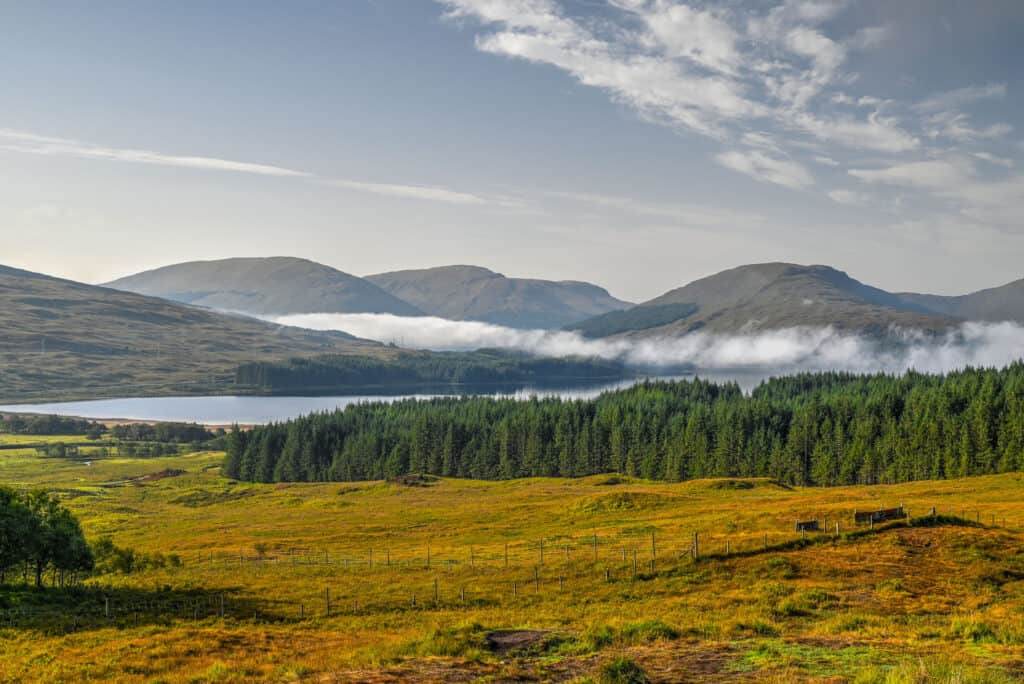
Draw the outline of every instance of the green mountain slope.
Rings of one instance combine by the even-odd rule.
[[[957,317],[931,308],[919,302],[866,285],[829,266],[805,266],[783,263],[765,263],[738,267],[698,280],[643,303],[628,312],[636,324],[602,329],[601,320],[585,321],[569,327],[600,336],[617,334],[662,335],[677,335],[698,330],[720,333],[786,328],[798,326],[830,326],[840,329],[881,335],[893,327],[910,328],[931,332],[946,330],[958,322]],[[670,322],[663,321],[673,306],[678,308],[680,315]]]
[[[908,303],[921,306],[935,312],[967,320],[980,321],[1011,321],[1024,322],[1024,278],[1002,286],[983,290],[960,296],[941,296],[907,293],[899,294],[900,298]]]
[[[317,332],[274,325],[246,317],[218,313],[147,296],[73,282],[0,265],[0,399],[6,401],[113,396],[129,396],[230,391],[239,364],[263,360],[271,361],[326,353],[389,356],[395,353],[375,342],[356,339],[344,333]]]
[[[473,320],[520,328],[558,328],[589,317],[630,307],[629,303],[614,298],[603,288],[585,282],[510,278],[482,267],[460,265],[416,270],[407,270],[371,275],[366,278],[390,293],[429,314],[455,320]]]
[[[289,257],[239,258],[181,263],[133,275],[107,283],[108,287],[226,311],[235,311],[258,315],[314,313],[385,313],[408,316],[423,315],[417,308],[393,296],[367,280],[309,260]]]

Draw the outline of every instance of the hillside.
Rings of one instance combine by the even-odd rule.
[[[222,314],[142,295],[93,286],[8,267],[0,266],[0,397],[5,401],[26,401],[38,398],[62,398],[205,392],[222,393],[233,383],[235,371],[240,363],[326,353],[388,355],[395,353],[376,343],[357,339],[343,333],[311,331],[274,325],[241,316]]]
[[[999,287],[991,288],[960,296],[940,296],[903,293],[898,296],[907,303],[924,307],[935,312],[967,320],[982,321],[1003,321],[1008,320],[1024,322],[1024,278]]]
[[[738,267],[698,280],[643,303],[630,310],[628,325],[623,325],[619,317],[589,320],[570,327],[595,337],[617,334],[674,335],[700,330],[719,333],[733,333],[742,330],[775,329],[799,326],[832,326],[838,329],[875,334],[886,333],[892,326],[930,331],[943,331],[957,322],[956,317],[929,307],[904,295],[897,295],[864,284],[829,266],[805,266],[782,263],[767,263]],[[666,314],[673,311],[672,307],[678,307],[679,315],[670,322],[665,322]]]
[[[309,260],[289,257],[239,258],[181,263],[129,276],[107,283],[108,287],[226,311],[234,311],[257,315],[315,313],[383,313],[412,316],[423,314],[413,306],[398,299],[367,280]]]
[[[482,267],[458,265],[425,269],[398,271],[367,276],[368,280],[395,296],[429,314],[455,320],[473,320],[520,328],[557,328],[586,318],[629,307],[630,303],[614,298],[603,288],[584,282],[510,278]]]

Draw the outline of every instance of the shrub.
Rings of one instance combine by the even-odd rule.
[[[598,684],[650,684],[651,680],[641,667],[628,658],[619,657],[605,663],[601,668],[597,680]]]
[[[620,630],[621,639],[625,642],[632,644],[648,643],[660,640],[673,640],[679,637],[678,630],[660,621],[645,621],[637,623],[630,623],[624,626]]]

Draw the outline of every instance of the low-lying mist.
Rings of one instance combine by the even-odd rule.
[[[695,332],[683,337],[601,340],[588,339],[572,331],[522,330],[482,322],[456,321],[434,317],[403,317],[386,314],[304,314],[275,317],[271,319],[281,324],[320,330],[337,330],[411,349],[448,350],[468,350],[494,348],[522,351],[544,356],[579,356],[621,360],[629,364],[657,369],[688,365],[705,370],[767,370],[781,372],[840,370],[856,372],[900,372],[910,369],[926,372],[945,372],[969,366],[1004,366],[1024,356],[1024,327],[1015,323],[965,323],[946,334],[937,336],[909,330],[893,330],[884,340],[841,332],[833,328],[797,328],[726,335]]]

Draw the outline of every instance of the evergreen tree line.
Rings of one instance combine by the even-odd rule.
[[[25,494],[0,486],[0,586],[18,571],[25,577],[33,576],[36,587],[41,587],[46,573],[51,571],[54,585],[65,586],[92,570],[95,561],[76,517],[54,497],[42,491],[33,491]]]
[[[860,375],[837,373],[804,374],[768,380],[746,396],[736,384],[715,384],[698,379],[682,382],[648,382],[590,400],[463,398],[445,398],[361,404],[243,431],[236,428],[227,436],[224,471],[229,477],[251,481],[342,481],[386,478],[411,473],[489,479],[535,476],[579,476],[607,472],[674,481],[693,478],[766,476],[797,485],[873,484],[958,477],[1018,470],[1024,466],[1024,362],[1001,369],[969,369],[948,374]]]
[[[214,438],[216,434],[205,426],[194,423],[184,423],[163,422],[154,424],[140,423],[131,423],[114,425],[110,431],[111,436],[117,440],[139,442],[155,442],[180,444],[205,442]]]

